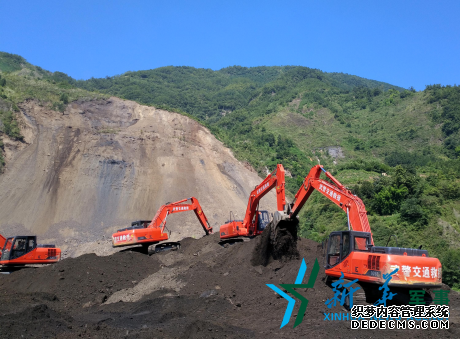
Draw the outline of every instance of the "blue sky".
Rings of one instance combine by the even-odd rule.
[[[217,69],[234,65],[248,66],[301,65],[329,72],[343,72],[390,83],[407,88],[413,86],[418,90],[423,90],[427,84],[460,84],[460,0],[343,1],[329,0],[279,1],[196,1],[173,0],[166,1],[116,0],[43,1],[3,0],[0,4],[0,51],[22,55],[31,63],[52,71],[62,71],[77,79],[110,76],[133,70],[150,69],[170,65]]]

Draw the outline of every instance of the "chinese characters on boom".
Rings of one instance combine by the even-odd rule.
[[[341,198],[341,196],[342,195],[338,194],[331,189],[327,187],[320,183],[319,190],[321,190],[331,197],[335,199],[340,202]]]

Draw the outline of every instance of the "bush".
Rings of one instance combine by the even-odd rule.
[[[399,151],[395,151],[391,153],[385,157],[385,161],[389,166],[393,167],[398,165],[419,166],[425,166],[429,163],[437,160],[437,158],[429,153],[428,149],[427,151],[422,153],[418,152]]]
[[[460,198],[460,183],[458,183],[450,181],[444,181],[438,184],[438,186],[442,194],[445,198],[454,200]]]
[[[51,108],[56,111],[58,111],[62,113],[65,111],[66,105],[62,102],[54,102]]]
[[[23,137],[20,132],[19,126],[12,112],[8,111],[10,112],[5,112],[1,113],[0,111],[0,118],[1,118],[4,125],[4,133],[10,137],[11,138],[18,140],[22,140],[24,138]]]
[[[358,170],[362,170],[370,172],[378,172],[376,173],[389,172],[391,168],[387,165],[375,160],[370,160],[368,161],[360,159],[338,165],[337,168],[339,170],[349,169]]]
[[[442,278],[444,283],[451,287],[456,289],[460,289],[460,249],[452,249],[447,251],[441,259],[442,265]]]
[[[424,215],[423,210],[419,203],[419,200],[415,198],[409,198],[404,201],[401,205],[400,210],[400,214],[402,219],[412,223],[419,221]]]
[[[60,101],[64,104],[67,105],[69,102],[69,98],[67,93],[62,93],[60,97]]]

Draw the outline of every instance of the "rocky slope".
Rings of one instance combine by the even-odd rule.
[[[115,98],[105,100],[89,101],[77,101],[68,105],[64,114],[39,105],[36,101],[27,101],[20,105],[21,117],[21,129],[25,139],[24,143],[14,142],[4,137],[7,166],[4,174],[0,176],[0,234],[9,235],[23,233],[39,235],[42,242],[54,242],[72,255],[93,252],[101,254],[110,252],[109,238],[113,231],[138,219],[151,219],[161,204],[194,196],[199,200],[212,226],[216,228],[228,219],[230,210],[236,212],[237,217],[243,218],[249,193],[262,180],[251,168],[237,161],[229,150],[199,123],[182,115]],[[172,231],[171,238],[178,239],[188,236],[200,236],[204,233],[193,213],[180,213],[168,218],[168,229]],[[264,198],[261,207],[275,210],[274,194]]]

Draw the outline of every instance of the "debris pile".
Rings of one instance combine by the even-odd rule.
[[[297,233],[298,229],[298,219],[292,219],[287,218],[279,219],[274,218],[267,226],[261,235],[256,240],[257,243],[253,252],[251,262],[253,266],[261,265],[266,266],[270,262],[274,260],[290,260],[299,258],[299,253],[297,247],[297,243],[298,237]]]
[[[296,238],[298,258],[291,256],[292,252],[281,249],[281,253],[288,253],[279,260],[271,258],[267,264],[253,266],[251,260],[261,238],[224,247],[218,245],[219,235],[215,234],[198,239],[186,238],[181,243],[181,248],[176,251],[167,251],[149,256],[134,252],[124,251],[109,256],[101,257],[91,254],[64,260],[52,266],[25,269],[0,277],[0,338],[226,338],[268,338],[335,337],[380,338],[407,337],[432,338],[433,332],[428,330],[351,330],[348,321],[324,321],[324,313],[335,312],[347,312],[341,305],[328,309],[324,302],[335,294],[326,283],[326,276],[321,268],[313,288],[299,290],[309,301],[303,322],[293,329],[294,320],[300,303],[296,302],[289,325],[279,329],[288,303],[265,284],[294,284],[303,258],[307,265],[304,283],[308,281],[315,260],[323,262],[321,246],[311,240]],[[459,319],[454,316],[460,314],[460,296],[453,291],[449,294],[451,319],[450,329],[436,332],[437,337],[460,337]]]

